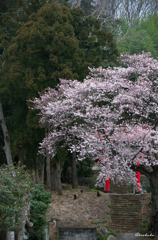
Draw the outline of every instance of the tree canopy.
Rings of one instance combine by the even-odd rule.
[[[117,45],[120,53],[125,52],[132,54],[136,53],[137,54],[142,52],[143,51],[147,52],[151,52],[152,56],[156,58],[158,55],[158,38],[157,31],[158,25],[157,23],[158,17],[157,13],[153,13],[155,14],[147,15],[145,16],[140,19],[136,18],[130,23],[126,21],[124,17],[120,20],[120,33],[118,38],[117,39],[118,43]]]
[[[46,148],[52,156],[55,150],[54,148],[56,140],[61,137],[68,143],[71,141],[70,149],[78,151],[80,161],[84,158],[87,153],[93,156],[94,159],[98,158],[103,159],[100,163],[101,170],[97,180],[100,187],[109,177],[114,180],[116,178],[120,181],[125,180],[131,182],[136,183],[136,176],[134,171],[139,171],[147,176],[150,182],[153,202],[152,215],[158,210],[157,200],[158,194],[156,185],[158,180],[157,169],[158,162],[157,137],[158,139],[157,127],[158,123],[157,116],[158,105],[157,76],[158,61],[150,57],[150,53],[147,54],[143,53],[139,55],[122,55],[122,62],[125,66],[105,69],[101,68],[103,67],[90,69],[90,73],[83,82],[62,80],[57,90],[49,89],[42,95],[34,100],[34,108],[40,110],[40,120],[43,125],[47,124],[49,127],[49,135],[42,141],[40,153],[44,153]],[[78,141],[74,142],[73,140],[77,135]]]
[[[44,136],[44,132],[38,129],[38,121],[36,116],[27,110],[26,100],[33,97],[38,96],[38,91],[43,92],[46,87],[55,87],[58,83],[60,77],[68,79],[77,79],[82,80],[88,72],[88,66],[97,67],[101,64],[108,66],[110,64],[115,64],[118,53],[111,34],[105,30],[101,30],[99,21],[91,17],[84,18],[84,13],[79,9],[73,9],[71,10],[64,6],[60,6],[54,3],[44,5],[37,13],[33,13],[27,22],[22,24],[21,28],[17,31],[17,35],[13,38],[11,43],[6,50],[5,56],[3,56],[4,65],[0,74],[0,81],[2,101],[3,106],[8,110],[6,116],[8,126],[12,143],[12,151],[15,156],[20,154],[23,159],[24,155],[30,159],[36,159],[37,148],[40,136]]]

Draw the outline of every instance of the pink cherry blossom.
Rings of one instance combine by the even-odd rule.
[[[40,121],[40,125],[48,130],[48,134],[40,145],[40,153],[45,154],[46,148],[53,157],[56,152],[56,148],[59,142],[63,139],[63,146],[68,145],[71,152],[75,150],[78,154],[78,160],[83,160],[86,155],[90,155],[94,159],[99,158],[103,160],[98,163],[100,167],[100,172],[97,181],[98,186],[103,186],[105,180],[109,178],[120,181],[124,180],[136,184],[136,176],[135,171],[138,170],[149,178],[151,186],[154,175],[158,184],[158,133],[157,129],[158,121],[158,60],[151,58],[149,53],[144,53],[137,55],[128,55],[130,54],[121,55],[121,61],[124,67],[118,67],[103,69],[102,67],[96,68],[89,68],[90,73],[83,82],[60,79],[60,83],[56,90],[48,88],[44,94],[40,94],[40,97],[33,100],[34,105],[33,109],[39,109]],[[136,163],[140,163],[139,167]]]

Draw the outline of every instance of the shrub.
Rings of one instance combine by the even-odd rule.
[[[31,186],[31,191],[32,197],[30,201],[31,205],[30,206],[30,219],[33,224],[34,224],[33,229],[30,234],[29,236],[29,240],[45,240],[45,227],[46,227],[48,223],[45,217],[46,214],[49,208],[49,204],[51,201],[50,196],[50,192],[49,192],[45,190],[42,182],[39,184],[33,184],[32,188]]]

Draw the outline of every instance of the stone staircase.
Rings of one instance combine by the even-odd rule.
[[[140,229],[141,217],[141,195],[123,194],[111,194],[111,219],[112,225],[111,227],[116,230],[116,229],[122,231],[120,232],[127,231],[135,231],[135,233],[137,229]]]

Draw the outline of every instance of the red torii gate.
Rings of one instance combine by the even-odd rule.
[[[136,171],[136,175],[137,181],[136,189],[135,193],[137,194],[141,193],[140,187],[141,181],[140,176],[140,172],[138,171]],[[111,192],[110,191],[110,178],[108,178],[105,182],[104,192],[107,193]],[[142,129],[148,129],[148,126],[142,126]],[[142,152],[141,153],[145,154],[148,152]],[[139,161],[138,163],[137,161],[137,165],[140,165]],[[103,160],[99,158],[98,160],[100,161]],[[104,137],[100,136],[101,139]],[[102,150],[99,151],[102,152]]]
[[[141,181],[140,176],[140,172],[138,171],[136,171],[137,184],[136,188],[136,192],[134,193],[138,194],[141,193],[140,187]],[[105,193],[109,193],[110,191],[110,178],[108,178],[105,182],[105,186],[104,191]],[[138,162],[137,165],[140,165]],[[142,152],[142,153],[146,154],[143,152]],[[98,160],[101,161],[101,159]]]

